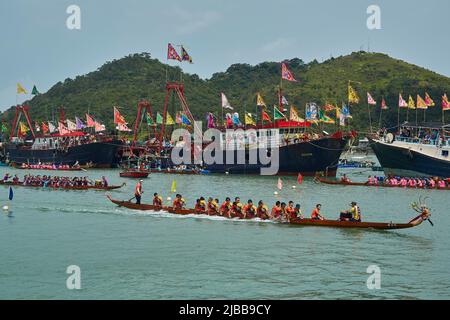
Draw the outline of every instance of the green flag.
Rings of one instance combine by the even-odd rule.
[[[34,84],[32,91],[31,95],[32,93],[32,95],[36,95],[40,94],[35,85]]]
[[[274,107],[274,120],[286,119],[285,115],[275,106]]]
[[[1,133],[6,133],[7,132],[7,128],[5,124],[3,123],[2,122],[1,129]]]
[[[150,126],[151,126],[155,125],[153,118],[151,117],[149,113],[146,114],[147,125]]]
[[[157,113],[156,122],[158,124],[163,124],[163,117],[159,112]]]

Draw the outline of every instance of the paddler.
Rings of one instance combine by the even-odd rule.
[[[207,211],[208,215],[216,215],[220,212],[219,211],[218,201],[214,200],[211,196],[210,198],[209,196],[207,206]]]
[[[220,208],[220,212],[219,210],[220,215],[225,216],[229,218],[232,216],[230,216],[231,206],[232,206],[231,201],[229,197],[226,197],[225,202],[223,202]]]
[[[340,215],[340,220],[342,221],[349,220],[347,221],[357,222],[361,222],[361,212],[359,207],[355,201],[351,202],[351,206],[350,210],[346,211],[342,211]]]
[[[281,203],[280,201],[276,201],[275,205],[272,209],[271,212],[270,219],[274,220],[278,220],[280,218],[282,211],[281,207]]]
[[[141,204],[141,197],[143,193],[142,186],[143,181],[141,178],[137,184],[135,188],[135,194],[136,204]]]
[[[257,212],[257,217],[263,220],[265,220],[269,219],[269,210],[267,206],[266,206],[262,200],[261,199],[258,203]]]
[[[153,205],[157,207],[162,207],[163,203],[163,201],[162,197],[157,194],[159,193],[154,193],[153,201]]]
[[[105,176],[102,176],[102,187],[108,187],[108,182]]]
[[[243,206],[241,202],[239,197],[236,197],[231,208],[230,216],[233,218],[237,217],[242,218],[243,218],[242,210]]]
[[[205,214],[206,212],[206,202],[204,197],[200,197],[202,198],[197,199],[195,207],[195,212],[199,214]]]
[[[311,219],[316,220],[323,220],[325,219],[323,215],[322,215],[320,211],[321,211],[321,204],[317,204],[314,210],[312,211],[311,215]]]
[[[173,202],[173,209],[183,209],[183,208],[185,204],[185,200],[182,198],[181,194],[177,194],[176,197]]]
[[[302,220],[300,219],[304,219],[304,217],[301,210],[301,206],[300,204],[296,204],[295,211],[296,218]]]
[[[351,183],[351,180],[346,176],[348,175],[344,174],[341,179],[341,182],[346,183]]]
[[[296,216],[295,212],[294,203],[293,201],[289,201],[288,204],[288,206],[286,208],[286,213],[285,211],[286,216],[286,220],[288,221],[295,220]]]
[[[249,199],[247,204],[243,207],[243,219],[251,219],[255,217],[256,215],[256,211],[257,209],[255,205],[254,207],[253,201],[250,199]]]

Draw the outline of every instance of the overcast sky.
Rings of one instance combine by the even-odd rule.
[[[34,83],[42,93],[59,81],[95,70],[106,61],[122,57],[131,53],[150,52],[153,57],[165,61],[167,43],[184,44],[194,59],[194,65],[183,64],[183,68],[186,72],[199,74],[203,78],[209,78],[213,73],[226,70],[233,62],[256,64],[263,61],[280,61],[286,58],[298,57],[308,62],[314,59],[321,61],[330,57],[342,55],[370,47],[371,51],[383,52],[395,57],[450,77],[450,0],[444,0],[312,0],[279,0],[275,1],[255,0],[191,0],[187,1],[143,0],[1,0],[0,5],[0,38],[2,42],[0,53],[0,110],[16,104],[16,82],[22,83],[29,92]],[[66,25],[68,5],[77,4],[81,10],[81,30],[69,30]],[[378,5],[381,10],[381,30],[368,30],[366,22],[368,15],[366,11],[369,5]],[[18,102],[30,97],[21,95]]]

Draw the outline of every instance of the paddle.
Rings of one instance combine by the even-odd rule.
[[[429,219],[427,219],[431,225],[432,226],[434,226],[434,223]]]

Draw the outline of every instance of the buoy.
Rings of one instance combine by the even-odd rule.
[[[9,211],[9,207],[6,205],[4,205],[2,209],[5,211]]]
[[[275,190],[274,195],[278,195],[278,192],[276,191]]]
[[[227,171],[224,173],[227,175],[229,175],[229,172]]]
[[[296,188],[295,184],[293,187],[292,185],[292,189],[296,189]]]
[[[167,197],[167,201],[171,201],[172,200],[171,197]]]

